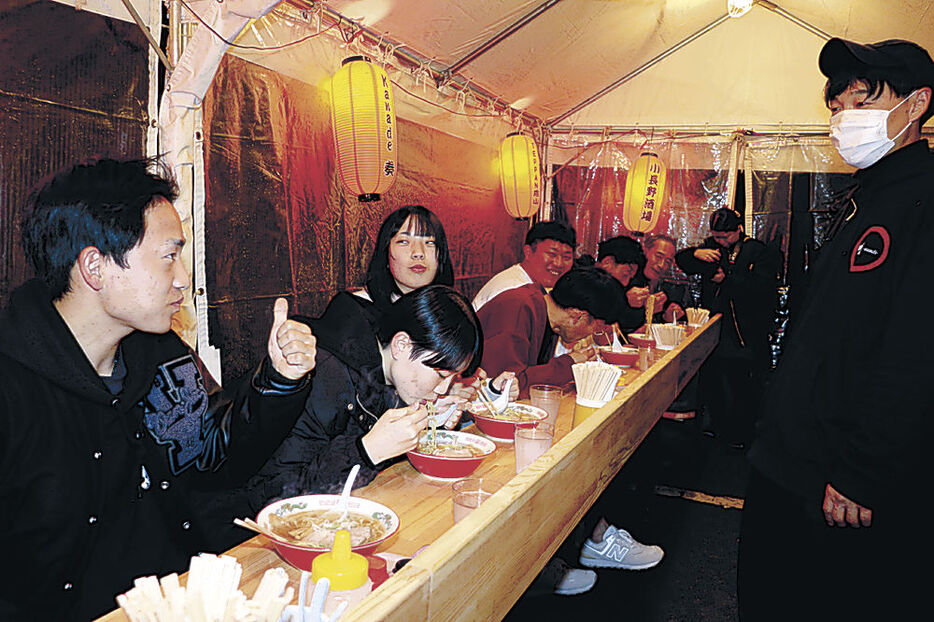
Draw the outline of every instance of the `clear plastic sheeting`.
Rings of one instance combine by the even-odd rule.
[[[549,151],[567,163],[553,170],[555,189],[553,195],[567,214],[578,235],[578,252],[595,255],[598,243],[603,239],[631,233],[624,227],[622,211],[628,170],[635,159],[643,152],[655,153],[668,169],[666,206],[654,230],[647,234],[668,234],[681,247],[695,243],[703,237],[706,220],[711,212],[727,204],[728,171],[730,139],[698,142],[669,140],[657,141],[637,136],[605,140],[588,145],[574,145],[574,137],[554,137]]]
[[[549,152],[564,165],[554,167],[554,211],[565,214],[578,233],[578,253],[596,255],[598,241],[618,235],[632,234],[623,227],[621,213],[628,168],[642,151],[653,151],[668,166],[668,196],[666,209],[652,233],[664,233],[674,238],[679,248],[696,245],[707,236],[710,212],[729,205],[745,216],[745,232],[779,250],[784,258],[772,353],[777,361],[788,312],[788,301],[794,297],[800,280],[824,240],[835,213],[835,199],[852,184],[851,168],[843,164],[826,137],[789,135],[769,136],[746,135],[681,137],[658,141],[639,134],[587,142],[584,137],[553,136]],[[687,283],[690,294],[698,294],[698,285],[673,266],[669,279]]]

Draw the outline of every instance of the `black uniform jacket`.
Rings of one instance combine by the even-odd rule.
[[[701,307],[711,310],[711,314],[722,313],[720,341],[717,350],[718,356],[740,357],[764,357],[768,351],[768,335],[776,302],[776,288],[781,260],[780,254],[754,238],[744,235],[731,250],[723,248],[711,237],[704,240],[699,246],[686,248],[676,254],[676,263],[686,274],[701,275]],[[719,262],[704,262],[693,256],[696,249],[713,249],[721,253]],[[711,280],[719,267],[726,276],[719,284]]]
[[[685,286],[670,281],[660,280],[652,294],[662,290],[666,295],[666,302],[661,309],[656,309],[653,318],[653,322],[664,323],[664,311],[673,304],[677,304],[683,307],[686,293]],[[645,324],[645,307],[633,307],[628,304],[628,299],[624,298],[619,315],[618,324],[623,333],[631,333]],[[626,287],[627,292],[631,289],[649,287],[650,283],[641,268]]]
[[[754,466],[773,481],[806,498],[817,519],[827,482],[849,499],[873,510],[873,529],[900,513],[919,510],[915,501],[931,474],[930,446],[934,408],[930,389],[934,373],[934,332],[930,326],[934,272],[934,158],[923,140],[889,154],[874,165],[855,174],[858,189],[847,209],[848,220],[822,248],[800,311],[791,320],[787,347],[765,401],[765,407],[749,457]]]
[[[33,280],[14,292],[0,319],[0,539],[4,544],[4,578],[0,585],[0,620],[88,620],[116,607],[114,596],[131,588],[134,577],[186,570],[191,555],[203,550],[212,525],[203,523],[192,503],[194,491],[241,483],[263,463],[291,426],[305,399],[304,384],[271,378],[265,366],[234,396],[223,393],[198,358],[174,333],[154,334],[135,332],[122,340],[119,353],[127,368],[122,393],[111,395],[51,302],[43,284]]]
[[[310,324],[317,339],[316,366],[312,373],[312,388],[299,419],[279,448],[246,487],[252,509],[256,512],[272,500],[303,494],[339,493],[353,464],[361,464],[361,469],[355,481],[355,488],[367,484],[392,461],[373,465],[362,445],[361,438],[386,410],[404,405],[393,387],[385,382],[376,331],[377,318],[372,303],[346,292],[340,292],[330,303],[320,319],[295,318]]]

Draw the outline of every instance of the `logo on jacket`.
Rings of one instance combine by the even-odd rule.
[[[883,264],[887,257],[890,246],[890,237],[888,232],[883,226],[872,226],[865,231],[854,246],[851,252],[849,267],[849,272],[862,272],[871,270]]]
[[[203,379],[193,357],[189,354],[159,366],[152,386],[148,394],[142,401],[144,423],[157,443],[168,447],[169,466],[173,474],[177,475],[195,463],[203,450],[202,420],[208,406],[208,398]]]

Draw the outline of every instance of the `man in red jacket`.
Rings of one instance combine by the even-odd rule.
[[[550,293],[543,293],[538,285],[531,284],[503,292],[483,306],[478,313],[484,332],[484,351],[482,367],[492,378],[504,371],[515,371],[521,396],[528,396],[530,385],[541,383],[561,386],[573,380],[571,364],[594,358],[593,346],[552,358],[556,336],[566,343],[573,343],[593,333],[600,323],[614,323],[617,310],[624,301],[625,293],[620,283],[604,270],[593,267],[572,269],[559,278]]]

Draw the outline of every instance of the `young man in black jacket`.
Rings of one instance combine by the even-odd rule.
[[[931,308],[930,276],[934,273],[934,156],[920,136],[922,124],[931,116],[934,64],[927,52],[912,42],[892,40],[866,45],[832,38],[823,46],[818,65],[827,80],[825,99],[831,113],[831,140],[846,161],[857,168],[854,190],[840,209],[835,235],[822,246],[800,309],[791,319],[786,350],[770,386],[749,457],[753,467],[744,507],[739,562],[739,594],[742,619],[917,619],[926,603],[926,573],[919,569],[932,545],[924,501],[931,474],[932,405],[929,386],[934,374],[934,331],[918,320],[920,311]]]
[[[37,193],[24,225],[24,247],[38,277],[13,292],[0,320],[0,527],[8,571],[0,585],[0,620],[89,620],[115,607],[115,596],[129,589],[137,576],[186,570],[190,556],[206,549],[209,534],[216,526],[201,521],[193,500],[194,491],[232,486],[253,474],[290,429],[307,395],[307,373],[315,364],[315,341],[308,326],[287,319],[287,301],[277,299],[267,355],[254,374],[236,392],[224,393],[192,350],[169,327],[190,281],[179,256],[185,238],[173,203],[177,190],[167,175],[152,172],[154,162],[104,160],[60,174]]]
[[[712,212],[710,219],[710,235],[698,246],[684,249],[676,255],[677,265],[687,274],[701,276],[701,306],[721,315],[719,344],[705,364],[701,373],[702,399],[711,412],[710,431],[716,431],[734,448],[742,450],[751,438],[753,424],[770,359],[768,336],[776,300],[776,287],[780,266],[780,254],[744,232],[740,215],[732,209],[722,208]]]

